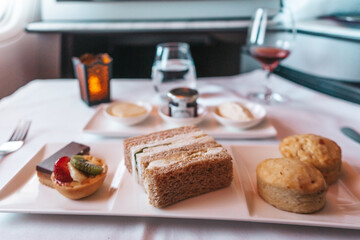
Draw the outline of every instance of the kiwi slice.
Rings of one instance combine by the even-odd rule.
[[[71,157],[70,162],[75,168],[88,174],[93,175],[97,175],[101,173],[102,173],[103,169],[102,167],[91,163],[88,161],[83,157],[79,155],[75,155]]]

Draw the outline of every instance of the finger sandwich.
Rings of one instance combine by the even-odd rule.
[[[124,144],[125,164],[128,170],[132,175],[135,181],[143,186],[148,195],[150,204],[160,208],[173,204],[179,201],[224,187],[229,186],[233,178],[232,159],[225,149],[212,138],[195,126],[187,126],[153,133],[146,135],[125,139]]]

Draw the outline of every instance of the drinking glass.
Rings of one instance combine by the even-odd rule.
[[[175,42],[169,43],[162,43],[157,45],[155,58],[152,69],[152,78],[154,89],[158,93],[162,100],[167,100],[167,93],[172,89],[181,87],[196,88],[196,73],[194,63],[191,55],[189,46],[187,43]]]
[[[280,9],[269,9],[261,8],[257,9],[252,19],[252,23],[249,28],[247,43],[247,49],[251,56],[261,63],[263,68],[266,72],[266,79],[264,89],[258,92],[252,92],[247,95],[248,99],[268,104],[274,102],[283,102],[287,99],[278,93],[273,92],[270,86],[270,77],[275,68],[279,65],[280,61],[288,57],[294,45],[296,33],[294,20],[290,11],[281,6]]]

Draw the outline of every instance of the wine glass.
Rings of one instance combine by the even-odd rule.
[[[247,97],[251,100],[268,104],[276,102],[283,102],[287,99],[278,93],[273,92],[270,86],[270,77],[275,68],[279,65],[280,61],[288,57],[294,45],[296,33],[294,20],[290,11],[281,6],[280,9],[271,9],[261,8],[257,9],[254,15],[249,29],[247,41],[247,49],[251,56],[261,63],[263,68],[266,72],[266,82],[263,91],[255,92],[250,92]]]
[[[152,77],[153,85],[155,90],[162,100],[167,100],[167,93],[171,90],[175,88],[184,87],[196,89],[196,73],[194,63],[190,52],[190,48],[187,43],[179,42],[170,42],[168,43],[162,43],[157,45],[155,58],[152,69]]]

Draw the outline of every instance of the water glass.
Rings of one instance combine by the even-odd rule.
[[[170,43],[162,43],[157,45],[155,58],[152,69],[152,79],[153,85],[155,90],[162,100],[167,100],[167,93],[172,89],[182,87],[186,87],[196,89],[196,73],[194,63],[190,51],[189,45],[187,43],[175,42]]]

